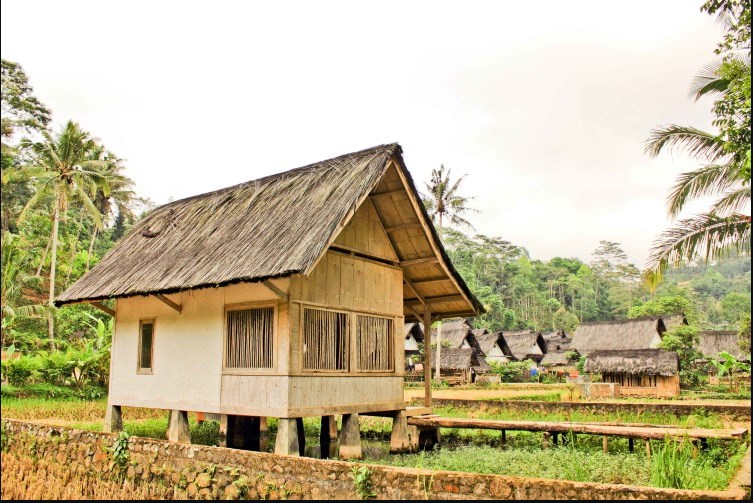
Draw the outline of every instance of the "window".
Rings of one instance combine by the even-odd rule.
[[[394,367],[394,358],[393,327],[394,323],[392,319],[362,315],[357,315],[356,337],[358,369],[372,371],[392,371]]]
[[[303,370],[312,370],[347,371],[347,355],[349,331],[348,315],[344,313],[319,309],[303,308]]]
[[[138,364],[137,371],[141,373],[151,373],[153,368],[153,356],[154,334],[154,320],[141,320],[139,324],[139,336],[138,359]]]
[[[228,310],[226,315],[227,329],[225,364],[225,368],[248,369],[270,369],[274,367],[274,355],[273,348],[275,307],[261,307],[257,308]]]

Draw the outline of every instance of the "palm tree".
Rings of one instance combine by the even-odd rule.
[[[462,215],[471,212],[479,212],[466,206],[471,198],[458,195],[459,186],[466,175],[461,176],[452,184],[451,179],[451,169],[446,172],[443,163],[439,169],[432,170],[431,183],[425,183],[429,195],[423,195],[423,203],[432,219],[438,218],[438,226],[441,231],[444,218],[448,218],[450,223],[458,226],[474,228]]]
[[[102,218],[90,196],[99,184],[109,193],[107,183],[97,170],[105,167],[106,161],[89,158],[89,154],[96,146],[95,140],[76,123],[69,120],[55,137],[47,131],[42,132],[43,140],[38,143],[25,139],[20,144],[32,153],[37,165],[24,167],[28,172],[33,174],[38,184],[37,191],[24,208],[19,216],[20,221],[50,193],[53,197],[53,204],[50,210],[53,223],[51,234],[51,257],[48,304],[53,307],[54,297],[59,225],[61,217],[65,215],[71,201],[81,205],[83,210],[91,217],[97,227],[102,228]],[[52,316],[48,316],[48,332],[54,348],[54,324]]]
[[[680,174],[667,199],[668,216],[676,219],[688,202],[699,197],[712,196],[718,198],[708,212],[678,221],[675,226],[663,232],[653,245],[644,277],[651,288],[657,285],[667,267],[698,258],[708,261],[724,255],[731,249],[741,250],[750,247],[750,233],[751,217],[741,212],[750,207],[750,180],[746,179],[741,168],[741,160],[725,150],[725,138],[691,127],[672,125],[653,129],[646,145],[646,152],[653,158],[665,149],[684,149],[692,158],[702,160],[707,163],[698,169]],[[744,69],[745,74],[750,72],[750,52],[745,56],[733,54],[726,60],[718,60],[704,67],[691,85],[690,94],[697,100],[708,94],[715,93],[723,95],[728,91],[731,80],[721,77],[719,71],[725,61],[733,60]]]
[[[132,206],[135,198],[135,194],[132,189],[134,182],[122,173],[124,169],[123,160],[106,150],[103,146],[97,145],[90,153],[89,158],[95,160],[101,160],[106,163],[102,168],[97,170],[98,174],[105,180],[106,184],[97,184],[95,191],[92,195],[94,205],[105,220],[117,215],[130,222],[136,219]],[[92,232],[87,256],[86,271],[90,269],[90,262],[99,229],[95,226]]]

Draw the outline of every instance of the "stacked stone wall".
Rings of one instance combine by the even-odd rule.
[[[601,484],[389,467],[330,460],[320,460],[215,447],[188,445],[135,437],[124,439],[116,434],[90,432],[3,419],[2,432],[2,482],[0,493],[3,499],[358,499],[372,491],[377,499],[522,499],[537,500],[570,499],[581,500],[604,499],[725,500],[746,498],[745,488],[733,486],[726,491],[697,491],[662,489],[633,486]],[[353,469],[367,467],[370,488],[356,485]]]

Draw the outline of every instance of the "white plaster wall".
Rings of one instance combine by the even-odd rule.
[[[220,413],[220,400],[224,322],[224,309],[226,305],[279,299],[261,283],[232,285],[227,287],[200,289],[166,296],[183,307],[180,314],[153,296],[118,299],[115,332],[113,339],[109,400],[111,404]],[[138,337],[139,319],[155,319],[152,374],[137,374]],[[284,290],[288,290],[288,280],[275,280],[275,284]]]
[[[404,349],[408,351],[413,350],[413,351],[417,351],[418,350],[418,346],[417,342],[413,336],[414,335],[410,335],[405,341]]]

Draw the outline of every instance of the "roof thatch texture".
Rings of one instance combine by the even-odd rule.
[[[545,367],[556,366],[568,366],[575,365],[574,361],[569,359],[566,355],[569,351],[557,350],[547,352],[543,359],[541,360],[540,365]]]
[[[440,353],[441,355],[441,368],[449,370],[464,370],[472,368],[477,372],[481,373],[489,371],[490,368],[484,357],[471,348],[442,348]],[[436,349],[432,347],[432,368],[436,368]]]
[[[750,361],[751,355],[743,351],[739,344],[739,336],[736,331],[718,330],[698,331],[699,341],[698,349],[706,358],[713,359],[718,359],[719,355],[722,351],[726,352],[733,356],[738,360],[743,361]]]
[[[679,358],[676,352],[661,349],[645,349],[641,350],[605,350],[592,352],[586,360],[583,371],[595,373],[618,372],[633,374],[642,374],[668,376],[677,375],[679,370]]]
[[[661,336],[666,330],[665,317],[674,328],[682,323],[685,318],[681,315],[665,316],[653,316],[623,320],[603,322],[582,323],[577,327],[569,347],[578,350],[580,354],[587,355],[594,351],[607,350],[649,349],[652,341],[657,335]]]
[[[154,210],[137,223],[100,262],[56,299],[56,305],[129,296],[177,292],[191,289],[222,286],[240,282],[256,282],[298,273],[308,274],[371,191],[378,185],[390,166],[394,164],[404,175],[407,193],[420,202],[420,197],[402,158],[399,144],[389,144],[351,153],[282,173],[169,203]],[[419,204],[422,219],[427,223],[427,239],[436,244],[437,253],[476,314],[485,311],[454,268],[425,209]]]
[[[424,338],[423,331],[423,325],[418,323],[404,323],[404,335],[407,340],[412,334],[416,342],[423,342]]]
[[[442,323],[441,332],[441,339],[443,344],[448,344],[452,348],[460,348],[465,340],[470,345],[476,347],[475,338],[473,334],[473,329],[468,320],[464,319],[455,319],[446,321]],[[432,344],[436,344],[437,338],[437,327],[432,327]]]
[[[501,331],[494,333],[487,333],[479,335],[474,335],[479,348],[483,355],[488,356],[495,346],[498,346],[505,355],[514,359],[514,357],[503,336]]]
[[[524,360],[528,358],[533,359],[540,359],[546,352],[546,344],[540,331],[532,331],[507,332],[502,332],[502,335],[513,356],[518,360]]]

